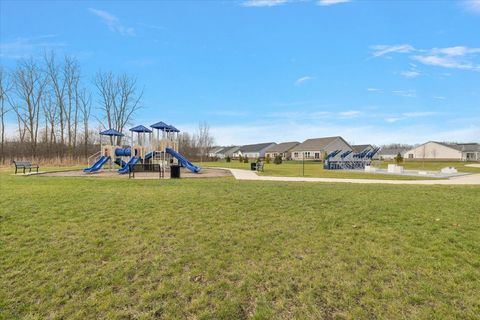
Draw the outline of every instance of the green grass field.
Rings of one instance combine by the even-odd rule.
[[[343,170],[324,170],[321,162],[305,162],[305,165],[298,161],[287,161],[279,165],[273,163],[265,164],[264,171],[258,174],[270,176],[276,176],[297,177],[301,176],[310,177],[338,178],[371,179],[404,180],[428,180],[433,178],[426,177],[406,176],[383,174],[377,174],[358,172],[354,172]],[[480,168],[465,167],[466,162],[405,162],[405,169],[411,169],[435,171],[447,166],[452,166],[457,168],[461,172],[480,173]],[[223,167],[243,169],[250,169],[250,164],[232,160],[228,163],[224,161],[210,162],[206,162],[199,164],[200,166],[211,167]],[[375,162],[375,167],[386,168],[390,162]]]
[[[477,319],[480,312],[480,188],[473,186],[411,186],[292,183],[236,181],[232,178],[165,180],[143,180],[43,177],[15,177],[8,173],[0,173],[0,319],[376,319]]]

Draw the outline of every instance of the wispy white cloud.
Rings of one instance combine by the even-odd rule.
[[[473,70],[480,71],[480,65],[475,64],[471,62],[465,61],[461,61],[453,57],[455,56],[451,56],[445,55],[447,56],[429,55],[416,55],[411,58],[424,64],[428,65],[441,67],[455,69],[469,70]]]
[[[480,48],[471,48],[463,46],[454,46],[456,47],[435,48],[431,49],[432,54],[443,54],[449,56],[464,56],[470,54],[475,54],[480,53]]]
[[[479,13],[480,15],[480,0],[468,0],[464,1],[465,8],[470,11],[475,13]]]
[[[305,83],[314,79],[314,77],[308,76],[304,76],[299,78],[295,81],[295,83],[294,84],[298,86],[299,85],[301,85]]]
[[[439,100],[446,100],[446,97],[442,96],[435,96],[432,98]]]
[[[400,121],[406,118],[400,117],[387,117],[389,118],[385,118],[385,121],[389,123],[394,123],[398,121]]]
[[[351,0],[318,0],[318,5],[323,6],[329,6],[338,4],[351,2]]]
[[[373,51],[373,56],[376,57],[384,56],[384,55],[392,53],[409,53],[416,50],[415,49],[414,47],[408,44],[401,44],[399,45],[375,45],[370,47]]]
[[[417,95],[415,90],[394,90],[393,93],[399,96],[411,98],[415,98]]]
[[[401,114],[405,117],[409,118],[424,117],[438,115],[438,112],[428,111],[423,111],[421,112],[408,112]]]
[[[288,0],[246,0],[241,3],[241,6],[248,7],[270,7],[282,5],[288,2]]]
[[[124,36],[135,36],[135,32],[134,28],[130,27],[124,26],[116,16],[106,11],[93,8],[89,8],[88,10],[93,14],[101,19],[103,23],[107,25],[107,26],[112,32],[116,32]]]
[[[5,42],[0,43],[0,57],[7,58],[16,59],[23,58],[34,55],[39,54],[45,51],[57,49],[62,47],[66,47],[66,43],[56,40],[57,36],[58,35],[50,34],[26,38],[20,37],[15,39],[11,41]]]
[[[459,46],[425,49],[417,49],[407,43],[402,45],[377,45],[371,46],[373,57],[379,57],[388,55],[392,53],[411,54],[410,59],[421,63],[427,65],[447,68],[480,71],[480,64],[473,62],[473,58],[480,54],[480,48],[472,48],[464,46]],[[400,73],[402,75],[409,78],[413,78],[419,76],[420,72],[415,69],[417,68],[413,68],[409,71],[405,71]]]
[[[419,76],[420,74],[421,73],[415,70],[407,70],[409,71],[404,71],[400,73],[403,76],[407,78],[414,78]]]
[[[382,89],[374,88],[367,88],[366,90],[370,92],[380,92],[384,91]]]
[[[476,141],[480,135],[480,126],[473,124],[467,125],[454,129],[443,126],[419,124],[412,125],[408,122],[395,124],[395,130],[391,130],[396,121],[390,122],[383,126],[376,125],[346,126],[342,124],[314,123],[305,123],[305,121],[291,121],[287,120],[273,123],[260,123],[254,122],[231,125],[211,125],[211,132],[218,145],[240,145],[265,141],[272,141],[279,142],[296,140],[301,141],[311,138],[339,135],[343,137],[348,141],[354,141],[358,143],[386,144],[391,143],[422,143],[429,140],[462,141]],[[197,122],[190,124],[180,124],[176,126],[186,131],[195,131],[198,126]]]
[[[357,117],[361,115],[361,111],[351,110],[349,111],[339,112],[339,115],[343,118],[352,118]]]

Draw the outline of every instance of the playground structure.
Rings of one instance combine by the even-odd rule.
[[[371,165],[373,156],[381,149],[377,147],[373,149],[367,149],[361,152],[357,153],[353,153],[353,151],[349,150],[348,151],[336,150],[327,155],[324,162],[324,169],[329,170],[364,170],[366,167]],[[340,155],[340,159],[338,161],[333,159],[338,155]]]
[[[94,164],[83,170],[86,173],[93,173],[98,171],[107,166],[112,171],[115,165],[119,167],[118,174],[125,174],[129,173],[133,170],[146,171],[159,171],[162,177],[169,166],[179,166],[184,167],[194,173],[199,173],[202,169],[194,165],[178,152],[178,145],[177,138],[180,131],[176,128],[163,122],[157,122],[148,128],[142,125],[135,126],[129,130],[131,134],[129,139],[129,143],[121,145],[121,139],[126,135],[114,129],[110,129],[100,132],[100,151],[94,154],[90,158],[95,158]],[[109,136],[110,144],[103,144],[102,137]]]

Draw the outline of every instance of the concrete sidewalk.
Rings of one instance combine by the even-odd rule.
[[[401,185],[399,184],[410,185],[480,185],[480,174],[476,174],[454,177],[444,180],[390,180],[368,179],[352,179],[330,178],[320,178],[298,177],[284,177],[264,176],[260,176],[254,171],[239,169],[223,168],[221,169],[229,170],[237,180],[273,181],[302,182],[319,182],[342,183],[373,184],[394,184]]]

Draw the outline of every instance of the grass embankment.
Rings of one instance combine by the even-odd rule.
[[[304,166],[302,162],[292,161],[286,161],[278,165],[272,163],[264,165],[264,171],[259,173],[260,175],[271,176],[298,177],[302,176],[307,177],[335,178],[350,179],[371,179],[394,180],[430,180],[436,178],[426,177],[406,176],[386,174],[374,173],[357,172],[345,170],[324,170],[322,162],[305,162]],[[208,162],[200,163],[199,166],[212,167],[223,167],[250,170],[250,163],[240,163],[237,161],[233,161],[228,163],[223,161],[218,161],[216,162]]]
[[[148,181],[86,178],[15,177],[3,172],[0,176],[0,319],[153,319],[248,319],[296,319],[449,318],[476,319],[480,311],[480,232],[480,188],[471,186],[407,186],[289,183],[236,181],[232,178]]]

